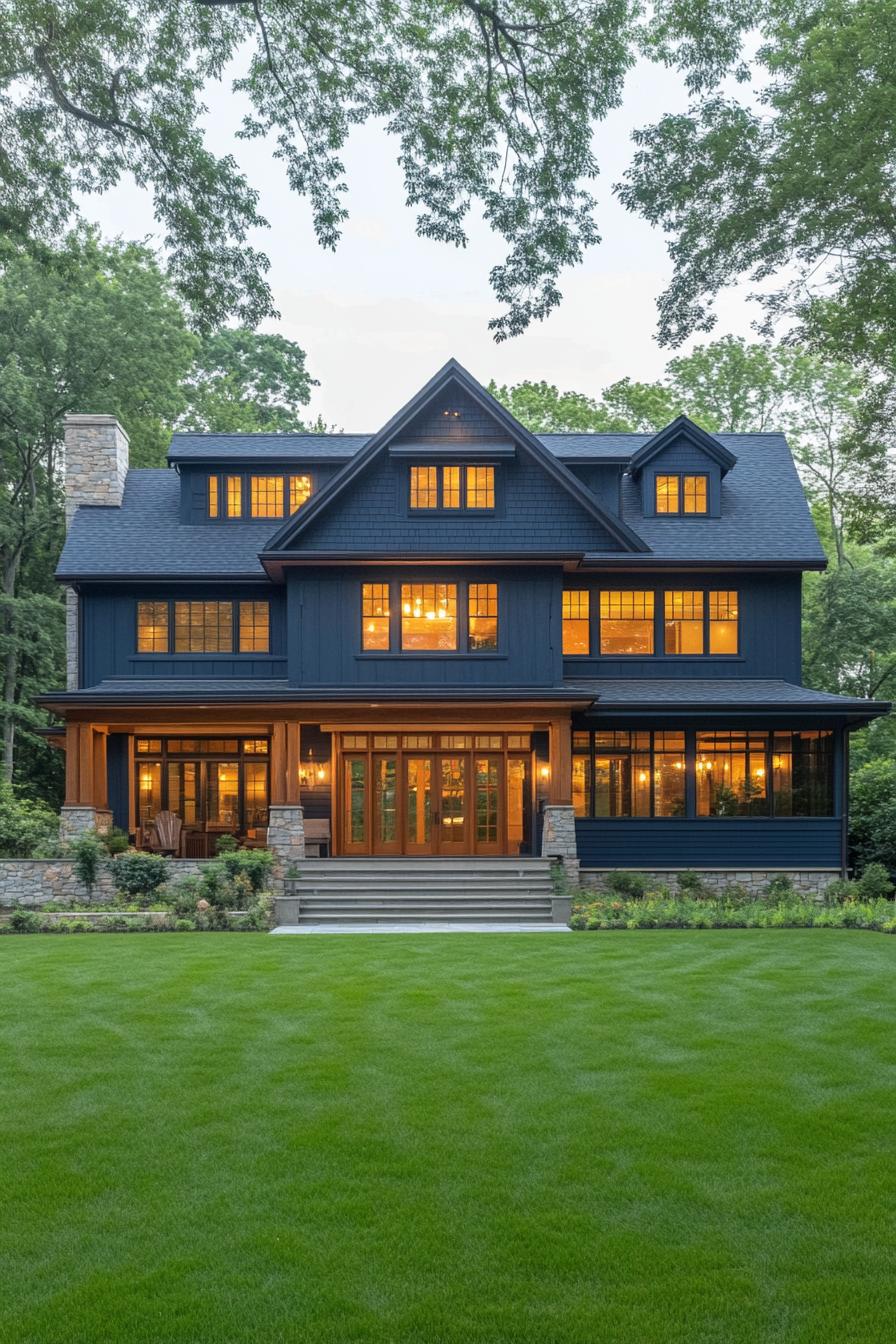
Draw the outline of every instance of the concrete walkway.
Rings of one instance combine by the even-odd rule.
[[[397,923],[381,922],[373,924],[362,924],[326,923],[278,926],[270,932],[274,935],[347,934],[494,933],[572,933],[567,925],[547,922],[539,923],[525,923],[441,922],[428,921],[416,923]]]

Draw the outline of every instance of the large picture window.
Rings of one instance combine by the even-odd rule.
[[[613,656],[652,655],[654,651],[654,595],[652,591],[623,590],[619,591],[602,591],[600,595],[600,654]]]
[[[614,730],[573,733],[573,804],[576,815],[603,818],[684,816],[686,802],[686,766],[684,733],[677,731],[643,731]]]
[[[455,651],[457,647],[457,584],[414,583],[401,585],[401,645],[403,651]]]

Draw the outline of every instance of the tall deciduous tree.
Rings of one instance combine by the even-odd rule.
[[[0,13],[0,181],[3,200],[0,227],[17,238],[55,235],[74,211],[74,192],[101,192],[131,173],[152,194],[175,282],[200,327],[213,331],[232,315],[251,326],[273,312],[264,256],[247,242],[261,219],[255,193],[231,156],[215,157],[205,143],[203,89],[235,66],[234,88],[249,100],[241,136],[273,139],[293,190],[308,197],[318,238],[325,247],[335,247],[346,215],[343,152],[351,127],[378,118],[396,141],[406,194],[421,235],[463,246],[466,218],[474,203],[507,248],[490,277],[502,311],[491,324],[498,339],[514,334],[558,304],[558,275],[598,239],[588,181],[596,175],[591,126],[620,101],[623,79],[634,58],[634,6],[622,0],[377,0],[308,0],[300,6],[269,0],[19,0]]]
[[[177,421],[177,428],[223,433],[300,431],[309,428],[299,412],[310,398],[311,388],[317,384],[306,368],[305,353],[297,344],[278,334],[265,334],[240,328],[222,330],[203,339],[183,389],[187,404]],[[325,428],[317,423],[311,429]]]
[[[0,630],[0,717],[3,729],[2,776],[12,779],[17,728],[35,722],[29,699],[35,683],[47,685],[48,670],[61,651],[62,607],[50,573],[62,539],[62,417],[71,410],[117,413],[130,435],[134,463],[157,461],[170,423],[182,406],[180,384],[192,360],[196,341],[185,326],[182,308],[150,252],[139,246],[121,243],[102,245],[90,231],[70,236],[60,248],[37,256],[6,243],[0,250]]]

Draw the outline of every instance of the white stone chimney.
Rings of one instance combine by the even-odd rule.
[[[127,434],[114,415],[69,414],[65,418],[64,444],[65,448],[65,513],[67,531],[78,506],[83,505],[117,507],[121,506],[129,462],[129,442]],[[66,629],[67,685],[70,690],[79,687],[79,653],[78,598],[73,589],[66,588]]]

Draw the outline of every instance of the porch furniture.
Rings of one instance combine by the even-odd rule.
[[[168,811],[161,811],[156,815],[149,836],[148,845],[149,851],[172,856],[179,853],[182,827],[182,819],[175,813]]]
[[[209,858],[209,838],[206,832],[202,830],[189,830],[184,833],[183,842],[183,857],[190,858]]]
[[[326,849],[326,857],[329,857],[331,836],[330,823],[328,819],[305,819],[304,824],[305,850],[308,857],[324,857],[323,850]]]

